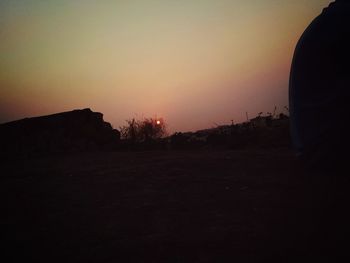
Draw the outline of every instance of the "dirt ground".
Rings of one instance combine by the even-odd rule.
[[[346,211],[348,207],[348,185],[346,177],[323,176],[306,171],[297,161],[290,149],[257,149],[234,151],[170,151],[148,152],[113,152],[64,155],[27,160],[7,161],[2,164],[2,173],[0,177],[2,238],[5,242],[1,254],[10,258],[4,262],[78,262],[301,262],[303,258],[309,262],[331,259],[334,263],[347,243],[342,238],[348,236]]]

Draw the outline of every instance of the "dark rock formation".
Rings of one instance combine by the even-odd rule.
[[[0,154],[4,156],[28,156],[45,154],[50,153],[69,152],[106,149],[112,149],[117,147],[120,139],[120,131],[113,129],[111,125],[103,120],[103,114],[97,112],[93,112],[89,109],[82,110],[76,110],[44,116],[24,119],[6,123],[0,125]]]

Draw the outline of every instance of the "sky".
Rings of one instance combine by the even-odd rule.
[[[287,112],[283,107],[288,106],[288,79],[294,49],[298,39],[307,26],[331,1],[327,0],[134,0],[0,0],[0,123],[27,117],[37,116],[83,108],[104,113],[104,119],[117,128],[125,124],[125,120],[132,118],[162,117],[166,120],[169,131],[193,131],[233,122],[238,123],[246,120],[246,111],[251,119],[261,112],[272,112],[276,105],[278,112]]]

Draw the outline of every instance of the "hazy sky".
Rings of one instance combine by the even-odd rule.
[[[103,118],[117,128],[124,123],[124,119],[160,116],[167,120],[170,131],[183,131],[214,127],[214,123],[220,124],[245,121],[245,111],[253,118],[260,112],[273,111],[275,104],[281,112],[288,103],[288,82],[291,59],[296,42],[305,28],[331,1],[327,0],[127,0],[56,0],[0,0],[0,122],[87,107],[105,114]]]

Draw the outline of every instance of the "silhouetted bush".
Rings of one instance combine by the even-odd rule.
[[[149,142],[163,138],[167,134],[165,122],[163,118],[156,119],[150,118],[146,118],[142,120],[135,120],[134,118],[130,120],[127,120],[127,125],[120,127],[121,135],[122,139],[130,141],[133,143]]]

